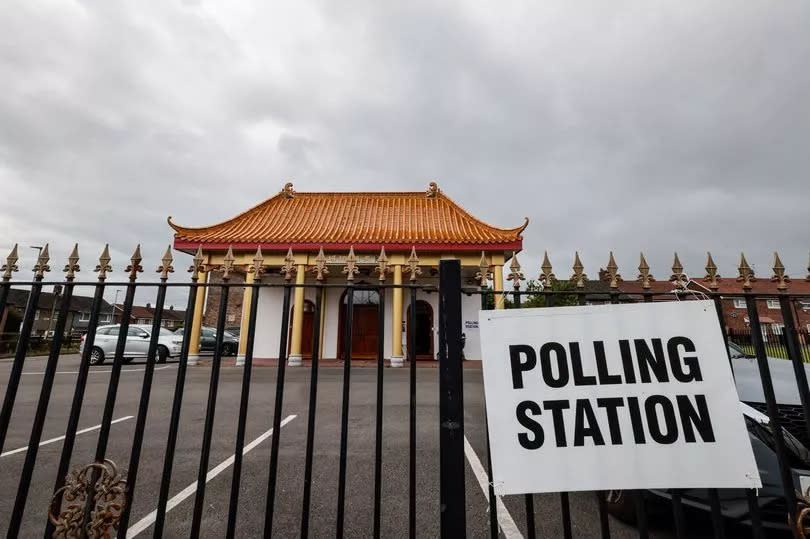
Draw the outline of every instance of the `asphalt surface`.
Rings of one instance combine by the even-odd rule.
[[[375,368],[359,367],[351,370],[345,526],[345,537],[370,537],[372,533],[376,372]],[[289,418],[278,434],[280,451],[273,529],[274,537],[300,536],[303,479],[311,369],[287,368],[282,418]],[[385,369],[381,530],[384,537],[406,537],[408,532],[409,444],[408,369]],[[335,535],[343,367],[331,366],[319,369],[310,529],[311,537],[330,537]],[[418,368],[417,373],[416,536],[433,537],[439,536],[439,467],[438,368]],[[155,371],[130,528],[145,522],[139,538],[153,535],[147,516],[156,507],[178,365],[170,361]],[[188,368],[170,497],[196,482],[212,366],[209,361]],[[255,537],[263,533],[271,441],[266,435],[244,458],[239,501],[237,537]],[[107,457],[127,470],[144,371],[144,361],[137,360],[123,367],[113,419],[124,419],[112,425]],[[243,369],[224,360],[218,387],[214,432],[208,469],[213,469],[233,455]],[[41,537],[63,443],[59,441],[40,447],[26,507],[21,537]],[[42,381],[45,358],[27,359],[4,452],[27,446]],[[245,444],[263,436],[272,426],[277,367],[256,367],[253,371]],[[60,357],[42,441],[63,435],[75,386],[79,357],[75,355]],[[483,417],[483,389],[480,369],[464,369],[465,433],[476,456],[485,466],[486,450]],[[233,467],[227,467],[206,484],[202,529],[203,537],[222,537],[225,533]],[[466,470],[467,533],[471,537],[488,537],[488,503],[467,457]],[[91,367],[79,429],[99,425],[109,380],[110,365]],[[0,533],[5,533],[25,455],[25,451],[0,456]],[[570,494],[573,537],[599,537],[599,519],[596,498],[591,492]],[[538,537],[560,537],[563,531],[558,493],[534,496]],[[194,502],[193,493],[167,513],[165,537],[188,537]],[[93,461],[98,429],[77,436],[71,469]],[[522,534],[526,533],[524,497],[504,497],[505,508]],[[650,515],[652,537],[674,537],[673,525],[666,512]],[[711,536],[709,520],[689,514],[689,537]],[[611,537],[638,537],[637,530],[610,517]],[[4,394],[11,366],[10,360],[0,360],[0,393]]]

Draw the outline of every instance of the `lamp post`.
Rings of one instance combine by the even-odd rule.
[[[112,305],[111,314],[111,323],[115,323],[114,317],[115,311],[118,295],[121,291],[121,289],[117,289],[115,292],[115,298]]]

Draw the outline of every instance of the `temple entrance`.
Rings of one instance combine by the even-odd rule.
[[[352,336],[352,359],[369,359],[376,358],[379,334],[378,320],[379,296],[378,292],[374,290],[353,290]],[[344,359],[346,324],[347,290],[341,297],[340,304],[338,342],[338,351],[337,355],[339,359]]]
[[[304,310],[302,328],[302,333],[301,352],[302,358],[312,359],[313,343],[314,319],[315,308],[313,302],[309,300],[305,300],[304,305]],[[292,326],[290,326],[290,337],[288,340],[288,355],[291,345]],[[293,320],[294,314],[294,306],[290,314],[290,320]]]
[[[421,300],[417,300],[415,306],[416,315],[415,322],[412,322],[410,309],[407,310],[408,315],[407,324],[407,342],[411,343],[411,332],[414,332],[413,338],[415,349],[415,358],[418,360],[430,360],[435,359],[434,351],[433,326],[433,310],[431,306],[427,301]]]

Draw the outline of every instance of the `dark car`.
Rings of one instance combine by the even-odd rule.
[[[757,497],[763,526],[776,529],[788,529],[788,512],[774,444],[772,426],[765,412],[765,400],[756,359],[730,342],[729,351],[737,390],[762,484]],[[810,487],[810,452],[807,448],[806,433],[797,384],[792,362],[784,359],[767,358],[777,403],[793,484],[793,491],[805,493]],[[740,524],[750,525],[749,509],[745,489],[718,489],[722,516]],[[632,497],[623,491],[614,490],[604,493],[609,512],[621,520],[635,522],[635,509]],[[683,505],[711,512],[707,489],[681,489]],[[670,490],[649,490],[643,494],[648,501],[670,500]],[[805,371],[810,379],[810,365],[805,365]]]
[[[204,351],[213,352],[215,347],[217,335],[215,328],[203,326],[201,329],[200,346],[200,351]],[[237,355],[239,339],[227,331],[223,331],[223,340],[221,350],[222,355],[226,356]],[[176,335],[183,336],[184,328],[180,328],[175,331]]]

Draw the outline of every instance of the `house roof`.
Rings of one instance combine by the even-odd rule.
[[[154,317],[155,309],[152,305],[148,304],[145,306],[133,305],[130,316],[130,320],[143,319],[151,319]],[[171,306],[169,307],[164,307],[161,317],[162,320],[178,320],[183,321],[185,318],[185,311],[177,310]],[[123,310],[123,304],[115,304],[115,309],[117,313]]]
[[[30,291],[25,289],[10,288],[7,303],[23,309],[26,307]],[[76,312],[90,312],[93,301],[92,297],[77,295],[74,294],[71,299],[69,311]],[[54,294],[51,292],[41,292],[38,302],[37,309],[52,309],[54,301]],[[111,304],[102,299],[101,306],[101,312],[106,312],[113,308]],[[60,294],[60,301],[63,296]]]
[[[209,226],[194,228],[176,225],[169,216],[168,223],[175,231],[175,248],[192,251],[201,243],[204,249],[226,249],[230,244],[236,249],[256,248],[285,250],[289,247],[301,249],[335,248],[348,249],[351,245],[357,250],[379,250],[382,245],[391,250],[409,250],[413,245],[424,250],[455,249],[481,250],[486,249],[520,250],[522,246],[522,232],[528,224],[528,218],[518,227],[506,229],[494,227],[474,217],[432,184],[428,192],[295,192],[290,183],[280,193],[227,221]]]
[[[719,286],[717,290],[720,294],[743,294],[747,292],[759,295],[765,295],[769,294],[774,295],[778,294],[777,283],[768,277],[757,277],[751,281],[751,289],[747,291],[743,289],[743,283],[734,277],[727,277],[725,278],[717,278]],[[787,282],[787,288],[786,292],[792,294],[806,294],[810,297],[810,280],[800,277],[796,277]],[[703,287],[707,292],[710,291],[709,284],[707,279],[696,279],[692,281],[693,286]]]

